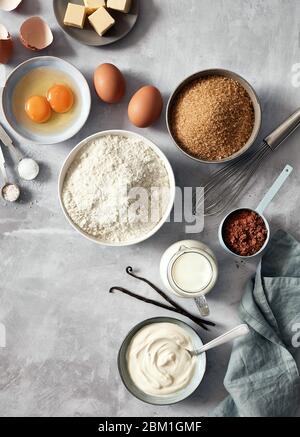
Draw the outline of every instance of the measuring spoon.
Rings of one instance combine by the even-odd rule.
[[[1,189],[1,195],[5,201],[13,202],[17,201],[20,195],[20,191],[19,187],[15,184],[9,182],[8,177],[6,170],[5,160],[4,157],[1,146],[0,147],[0,169],[4,182],[4,184]]]
[[[28,158],[24,157],[21,153],[14,145],[12,140],[4,129],[2,125],[0,123],[0,139],[5,146],[7,147],[14,153],[18,160],[18,172],[20,177],[25,180],[32,180],[36,178],[38,176],[39,172],[39,166],[37,162],[30,158]],[[31,165],[32,171],[26,178],[22,173],[21,168],[21,167],[27,164]]]
[[[187,350],[191,356],[192,357],[201,355],[204,352],[211,349],[226,343],[235,339],[235,338],[247,335],[250,331],[248,325],[246,324],[241,324],[211,341],[206,344],[199,349],[194,351],[191,351]]]
[[[290,174],[292,173],[293,169],[290,165],[286,165],[286,166],[263,198],[255,210],[247,207],[241,208],[236,209],[230,212],[223,220],[220,225],[218,234],[220,243],[223,248],[228,252],[240,258],[250,258],[256,256],[262,252],[266,247],[270,239],[270,228],[269,224],[267,220],[263,214],[265,210],[271,202],[282,186]],[[267,232],[267,237],[263,245],[259,251],[252,255],[246,256],[242,256],[235,253],[230,250],[226,245],[223,238],[223,227],[225,222],[230,215],[235,213],[241,210],[246,210],[244,209],[254,212],[260,216],[264,222]]]

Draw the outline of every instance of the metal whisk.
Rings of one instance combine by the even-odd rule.
[[[197,200],[194,194],[194,213],[196,214],[204,210],[204,215],[208,216],[222,214],[241,193],[267,156],[277,149],[285,140],[289,135],[297,129],[300,124],[300,108],[295,112],[267,137],[263,141],[260,147],[245,155],[233,162],[225,166],[221,169],[213,173],[204,188],[202,196]]]

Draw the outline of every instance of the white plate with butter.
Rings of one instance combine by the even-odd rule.
[[[90,23],[88,18],[92,16],[87,14],[88,15],[83,19],[85,24],[82,30],[81,27],[83,18],[80,13],[80,9],[71,14],[71,18],[77,27],[64,24],[65,15],[69,3],[77,5],[84,6],[84,0],[53,0],[53,6],[55,15],[58,23],[63,30],[65,32],[71,37],[84,44],[94,46],[102,46],[111,44],[125,37],[132,29],[135,25],[139,14],[139,0],[132,0],[128,14],[123,12],[107,8],[108,13],[115,22],[107,31],[103,36],[98,35],[97,33]],[[105,13],[103,18],[100,13],[100,16],[95,15],[95,19],[91,19],[95,24],[95,28],[98,28],[101,32],[102,24],[105,29],[105,23],[102,22],[107,20],[107,17]],[[109,24],[108,19],[107,24],[108,26]]]

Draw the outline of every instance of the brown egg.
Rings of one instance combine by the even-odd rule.
[[[9,33],[3,24],[0,24],[0,63],[3,64],[7,64],[9,60],[11,57],[13,50],[13,42],[11,37]]]
[[[155,121],[159,119],[163,108],[163,100],[160,91],[156,88],[152,86],[144,86],[135,93],[131,99],[129,103],[128,110],[128,115],[131,122],[136,126],[142,128],[148,127],[152,125]]]
[[[110,104],[119,102],[123,97],[125,93],[126,89],[126,85],[124,77],[119,69],[115,66],[108,63],[106,63],[98,66],[94,73],[94,83],[95,89],[100,99],[107,103],[111,103]]]

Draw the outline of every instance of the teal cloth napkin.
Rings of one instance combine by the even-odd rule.
[[[295,415],[299,406],[300,392],[300,380],[296,362],[293,357],[297,347],[297,322],[299,333],[300,311],[300,244],[290,235],[282,231],[278,231],[271,240],[269,247],[259,265],[254,279],[247,284],[247,288],[240,305],[240,316],[243,321],[248,324],[251,330],[250,334],[235,341],[224,382],[225,387],[230,394],[218,407],[211,416],[248,417],[285,417]]]

